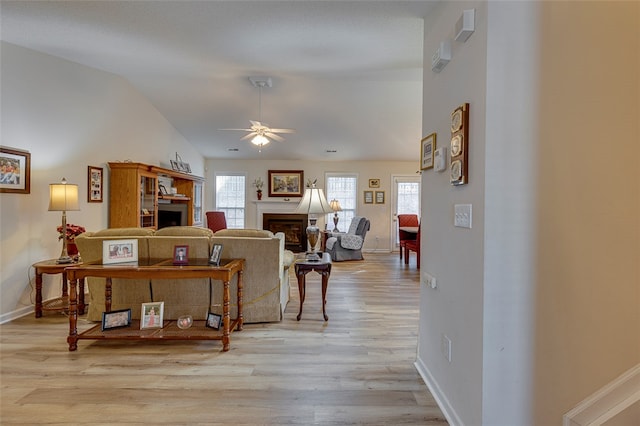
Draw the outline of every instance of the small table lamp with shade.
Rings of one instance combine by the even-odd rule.
[[[339,223],[338,211],[342,211],[342,209],[338,200],[336,199],[332,199],[330,203],[331,208],[334,212],[334,219],[333,217],[334,227],[333,232],[339,232],[338,228],[337,227],[338,221]]]
[[[62,230],[63,234],[66,234],[66,211],[75,211],[79,210],[78,195],[78,185],[72,184],[68,184],[65,178],[63,178],[61,183],[50,184],[50,201],[48,211],[62,211]],[[63,244],[62,251],[60,256],[57,260],[58,264],[72,263],[72,258],[68,255],[67,248],[67,241],[66,236],[62,238]]]
[[[296,209],[295,213],[302,214],[308,214],[309,218],[309,225],[306,229],[306,233],[311,250],[306,257],[307,261],[319,261],[320,257],[315,250],[319,239],[320,229],[316,226],[317,214],[324,214],[334,212],[327,200],[321,188],[316,188],[314,182],[311,186],[306,188],[302,199]]]

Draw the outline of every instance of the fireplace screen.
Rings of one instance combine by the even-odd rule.
[[[308,216],[304,214],[269,214],[265,213],[263,216],[263,228],[274,233],[281,232],[285,235],[285,248],[295,252],[302,252],[306,250],[306,239],[305,232],[307,224]]]

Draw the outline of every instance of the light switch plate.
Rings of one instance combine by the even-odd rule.
[[[454,226],[458,227],[467,228],[472,228],[472,204],[456,204],[454,207]]]

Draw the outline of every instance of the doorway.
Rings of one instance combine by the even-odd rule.
[[[420,191],[421,178],[419,175],[415,176],[411,175],[392,175],[392,208],[391,241],[392,252],[399,250],[399,241],[397,219],[397,214],[417,214],[420,218],[420,199],[421,189]]]

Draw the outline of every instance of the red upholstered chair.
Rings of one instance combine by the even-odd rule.
[[[227,229],[227,225],[226,220],[225,213],[220,211],[210,211],[206,213],[207,223],[207,227],[214,232],[223,229]]]
[[[417,269],[420,269],[420,238],[421,234],[420,225],[418,227],[418,232],[415,240],[406,240],[404,244],[405,254],[405,264],[409,263],[410,252],[412,251],[416,252],[417,260]],[[401,249],[402,251],[402,246]]]
[[[416,233],[412,233],[404,231],[400,228],[407,227],[419,227],[419,222],[417,214],[400,214],[396,217],[398,218],[399,235],[400,257],[401,260],[403,255],[404,243],[407,241],[412,241],[416,239]]]

